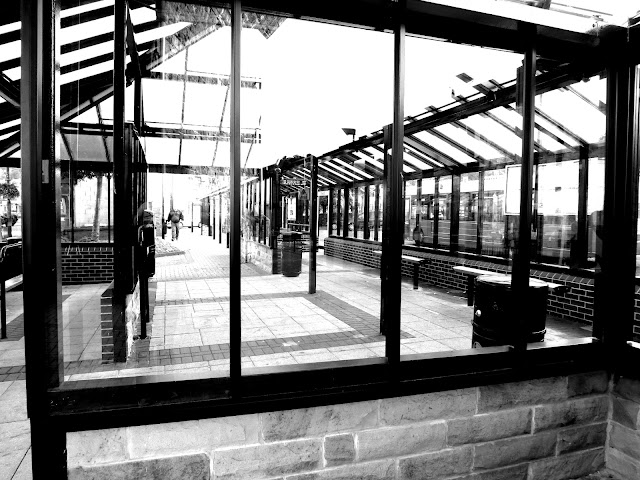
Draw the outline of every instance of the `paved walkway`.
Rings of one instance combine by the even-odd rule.
[[[229,259],[226,247],[208,237],[183,229],[178,242],[160,242],[155,277],[151,280],[152,320],[148,327],[149,338],[135,341],[134,350],[126,363],[103,365],[100,359],[99,298],[106,285],[63,286],[63,305],[65,380],[87,380],[114,377],[202,371],[225,376],[229,369]],[[384,356],[384,337],[379,334],[380,286],[378,270],[324,256],[321,251],[318,256],[317,294],[308,294],[308,262],[303,258],[302,272],[297,278],[265,274],[251,264],[242,264],[242,369],[246,374],[256,367],[377,357]],[[7,297],[9,339],[0,342],[0,479],[30,479],[29,426],[26,413],[22,292],[10,292]],[[467,306],[463,292],[446,290],[425,285],[414,291],[409,278],[402,286],[401,354],[450,351],[470,348],[472,308]],[[545,342],[551,343],[568,338],[590,336],[590,330],[549,317]]]

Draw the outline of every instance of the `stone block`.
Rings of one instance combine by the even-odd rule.
[[[622,397],[640,404],[640,381],[638,380],[626,378],[620,378],[614,386],[614,393]]]
[[[494,469],[483,472],[475,473],[456,478],[451,480],[527,480],[528,474],[528,464],[523,464],[519,465],[513,466],[505,468]]]
[[[426,423],[365,431],[357,433],[358,461],[362,461],[409,455],[444,449],[446,442],[446,424],[443,420],[438,422]]]
[[[609,404],[608,396],[604,396],[589,397],[566,401],[566,402],[543,405],[534,407],[534,423],[533,428],[535,432],[579,424],[587,423],[600,422],[607,419]]]
[[[532,408],[522,408],[476,415],[469,418],[452,419],[447,421],[448,427],[447,443],[451,446],[482,442],[531,433],[532,412]]]
[[[561,480],[577,478],[597,471],[604,467],[604,449],[596,449],[570,454],[564,455],[531,463],[530,475],[528,480]]]
[[[492,411],[503,410],[520,406],[556,402],[567,399],[567,377],[554,377],[504,384],[494,385],[479,387],[478,413],[484,413]]]
[[[395,460],[380,461],[352,464],[310,473],[295,475],[286,477],[286,480],[382,480],[395,480],[396,475]]]
[[[66,433],[67,441],[67,462],[70,468],[74,466],[91,465],[124,461],[128,459],[127,452],[126,428],[111,429],[74,432]]]
[[[127,430],[130,458],[141,458],[179,453],[211,451],[223,446],[253,444],[258,442],[259,434],[259,418],[257,414],[190,421],[130,427]]]
[[[633,401],[614,396],[612,398],[612,419],[628,428],[635,430],[640,430],[640,404]]]
[[[324,437],[324,452],[325,466],[334,466],[353,462],[355,458],[356,454],[354,438],[352,434],[341,434]]]
[[[640,478],[640,461],[632,458],[614,448],[608,448],[606,451],[606,464],[607,468],[619,475],[624,479],[636,479]]]
[[[581,426],[562,430],[558,432],[558,446],[557,453],[559,454],[582,450],[591,449],[605,446],[607,431],[607,422]]]
[[[430,480],[440,479],[445,477],[470,473],[473,460],[473,448],[470,446],[465,446],[399,459],[398,480]]]
[[[449,391],[385,399],[381,400],[380,407],[380,425],[397,425],[432,420],[470,416],[476,413],[477,389],[461,389]]]
[[[232,447],[215,450],[213,456],[213,466],[216,480],[232,479],[237,480],[252,480],[258,478],[268,478],[312,471],[322,468],[322,439],[308,439],[266,444],[253,445],[244,447]]]
[[[556,443],[556,433],[550,432],[541,434],[516,437],[494,441],[476,445],[474,453],[474,469],[487,469],[496,468],[555,455]]]
[[[169,480],[210,480],[210,459],[205,453],[198,454],[129,461],[109,464],[73,467],[68,469],[68,480],[125,480],[129,479],[144,480],[154,480],[158,479]]]
[[[611,427],[609,435],[609,447],[617,449],[636,460],[640,460],[640,432],[638,431],[629,429],[615,422],[611,422]]]
[[[571,375],[568,378],[568,393],[569,397],[594,394],[602,394],[608,392],[609,380],[608,372],[602,371],[593,372]]]
[[[317,436],[322,436],[328,434],[376,427],[378,422],[378,401],[361,402],[273,412],[261,414],[262,436],[265,442],[270,442]]]

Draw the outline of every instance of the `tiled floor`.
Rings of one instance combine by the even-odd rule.
[[[229,369],[229,280],[228,249],[208,237],[183,231],[179,242],[159,243],[155,276],[152,280],[152,321],[148,327],[149,339],[136,341],[135,349],[126,364],[104,365],[100,362],[99,333],[90,318],[96,318],[97,298],[106,285],[65,288],[64,293],[70,296],[65,301],[65,379],[84,380],[108,377],[203,371],[226,375]],[[249,263],[242,264],[242,368],[377,357],[384,356],[384,337],[379,334],[380,286],[378,270],[324,256],[321,251],[318,256],[317,293],[308,295],[308,261],[303,260],[303,272],[297,277],[265,274]],[[402,285],[401,354],[410,354],[450,351],[470,348],[472,307],[468,307],[463,292],[446,290],[425,285],[414,291],[409,279]],[[548,318],[546,342],[589,336],[589,331],[573,323]]]

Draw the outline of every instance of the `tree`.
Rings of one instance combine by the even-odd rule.
[[[100,212],[103,181],[103,176],[111,174],[108,172],[98,172],[91,170],[76,169],[73,173],[74,182],[74,186],[77,185],[80,180],[88,180],[96,177],[96,198],[92,228],[90,239],[91,242],[98,242],[100,237],[100,220],[99,216]],[[62,171],[62,177],[65,178],[69,176],[69,172],[68,168]]]
[[[11,214],[11,201],[20,196],[19,188],[11,182],[9,167],[7,167],[6,183],[0,184],[0,196],[1,196],[7,199],[7,215],[3,215],[0,220],[2,224],[7,226],[7,236],[11,238],[12,234],[11,228],[17,220],[17,216]]]

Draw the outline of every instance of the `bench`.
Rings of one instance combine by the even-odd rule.
[[[22,285],[23,281],[22,256],[22,243],[15,243],[3,246],[0,250],[0,300],[1,304],[0,311],[1,333],[0,338],[7,339],[6,304],[6,292],[14,289]]]
[[[401,257],[404,262],[408,263],[413,266],[413,289],[418,289],[419,283],[419,270],[421,265],[431,264],[430,258],[416,257],[408,255],[403,254]],[[378,257],[382,257],[382,250],[374,250],[373,254]]]
[[[484,275],[506,275],[501,273],[487,270],[464,266],[454,266],[453,270],[467,276],[467,302],[468,306],[473,306],[474,302],[475,278]],[[565,285],[546,282],[549,293],[560,294],[565,293],[568,289],[566,285]]]

